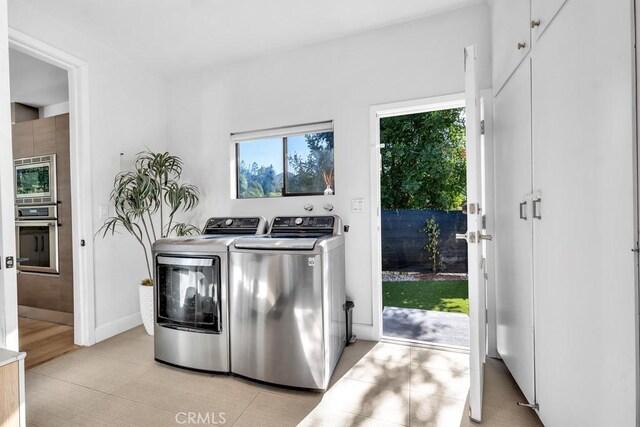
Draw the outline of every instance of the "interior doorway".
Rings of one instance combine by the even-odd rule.
[[[12,141],[15,214],[19,350],[28,353],[24,365],[29,368],[75,349],[74,335],[73,254],[72,212],[70,150],[69,81],[67,71],[14,49],[9,49]]]
[[[50,282],[30,285],[39,288],[41,294],[53,304],[45,308],[38,292],[20,298],[21,286],[17,286],[11,290],[19,298],[4,300],[4,320],[8,346],[16,351],[19,347],[19,328],[36,333],[30,339],[35,347],[47,349],[46,344],[56,340],[49,336],[61,333],[66,336],[69,346],[95,344],[95,305],[93,283],[91,195],[90,142],[88,107],[88,66],[84,61],[16,30],[9,29],[9,45],[14,65],[21,60],[38,61],[48,72],[61,74],[57,82],[66,80],[66,102],[46,102],[31,109],[22,107],[37,102],[27,101],[14,106],[14,119],[29,114],[43,116],[44,121],[32,126],[23,125],[33,138],[27,138],[26,146],[11,147],[19,151],[10,153],[15,160],[28,159],[21,162],[10,161],[12,188],[3,187],[1,198],[3,202],[11,205],[16,221],[16,256],[20,249],[29,254],[30,261],[21,260],[20,275],[28,273],[35,282]],[[40,85],[34,84],[25,86],[21,96],[37,96]],[[66,139],[66,154],[58,157],[57,143]],[[68,285],[55,287],[50,281],[56,275]],[[67,170],[66,176],[57,176],[56,169]],[[44,217],[37,220],[42,224],[33,224],[33,215]],[[46,73],[39,83],[47,82],[51,76]],[[9,80],[21,71],[10,70]],[[14,85],[10,94],[18,96],[18,90]],[[65,352],[62,348],[53,349],[49,346],[48,351]],[[67,203],[58,204],[59,195]],[[23,186],[19,194],[16,184]]]
[[[378,296],[381,309],[378,328],[382,340],[402,341],[466,351],[469,347],[469,332],[466,242],[456,239],[456,235],[465,233],[467,226],[464,210],[466,195],[466,169],[464,95],[460,94],[375,107],[372,108],[377,142],[374,153],[378,174],[374,177],[377,187],[374,194],[379,196],[376,209],[378,258],[374,257],[374,283],[378,283]]]

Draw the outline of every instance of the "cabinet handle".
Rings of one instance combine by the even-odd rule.
[[[539,208],[539,207],[541,203],[541,198],[537,198],[533,200],[533,218],[536,219],[541,220],[541,214]]]
[[[536,27],[540,26],[541,22],[539,18],[538,20],[532,20],[530,25],[532,29]]]
[[[33,236],[35,241],[35,248],[34,252],[39,252],[38,248],[39,248],[38,236]]]
[[[526,48],[526,42],[519,42],[517,46],[518,50]]]
[[[526,207],[527,205],[527,201],[524,201],[519,204],[519,215],[520,219],[525,220],[527,220],[527,211]]]

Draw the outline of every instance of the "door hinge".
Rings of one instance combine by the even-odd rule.
[[[485,121],[484,119],[480,121],[480,131],[481,135],[485,135]]]

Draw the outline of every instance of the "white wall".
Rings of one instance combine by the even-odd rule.
[[[355,302],[354,321],[362,338],[371,333],[372,318],[371,223],[369,106],[376,104],[464,92],[463,47],[477,44],[480,60],[480,87],[490,87],[490,21],[487,6],[478,6],[258,59],[229,66],[223,69],[206,69],[173,78],[170,84],[170,104],[169,149],[185,159],[185,177],[200,187],[203,193],[199,224],[208,216],[261,214],[269,219],[279,214],[304,214],[303,205],[313,203],[317,209],[312,213],[323,214],[322,205],[328,201],[334,204],[335,210],[351,228],[346,239],[347,293]],[[335,122],[335,167],[336,195],[257,200],[232,200],[232,184],[229,133],[327,120]],[[350,200],[354,198],[365,198],[367,212],[350,213]]]
[[[82,184],[92,186],[93,200],[89,201],[95,231],[99,228],[104,218],[99,217],[99,205],[107,205],[114,176],[120,169],[120,151],[129,157],[146,147],[153,149],[164,149],[166,144],[167,110],[166,81],[153,71],[147,70],[118,53],[90,40],[85,36],[33,7],[17,0],[9,0],[9,24],[13,28],[71,54],[88,63],[91,130],[91,157],[92,181]],[[137,286],[140,280],[146,276],[143,255],[133,238],[125,234],[104,239],[92,236],[74,236],[74,243],[83,238],[89,242],[85,250],[93,250],[95,266],[96,338],[100,340],[140,323]]]

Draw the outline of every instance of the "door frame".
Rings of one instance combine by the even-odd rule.
[[[74,322],[74,344],[86,346],[95,344],[95,301],[92,210],[91,167],[88,66],[86,62],[52,46],[10,27],[8,34],[10,48],[68,71],[70,130],[70,161],[72,206],[73,262]],[[15,319],[7,319],[17,331],[17,315]],[[16,312],[18,307],[11,307],[10,312]]]
[[[371,183],[371,234],[372,238],[371,251],[372,275],[372,340],[379,341],[383,335],[382,291],[381,214],[380,175],[381,168],[380,147],[380,118],[465,107],[465,92],[439,96],[370,106],[370,132],[371,138],[370,147]],[[485,138],[486,174],[485,178],[486,188],[485,200],[488,206],[493,206],[494,201],[493,164],[492,112],[492,90],[480,90],[480,95],[484,100]],[[488,245],[487,259],[487,292],[488,328],[487,332],[488,340],[488,354],[493,357],[497,357],[497,350],[495,346],[496,327],[495,320],[495,291],[495,261],[492,245]],[[487,234],[493,234],[493,207],[487,216]],[[442,348],[442,345],[425,343],[425,345]]]

